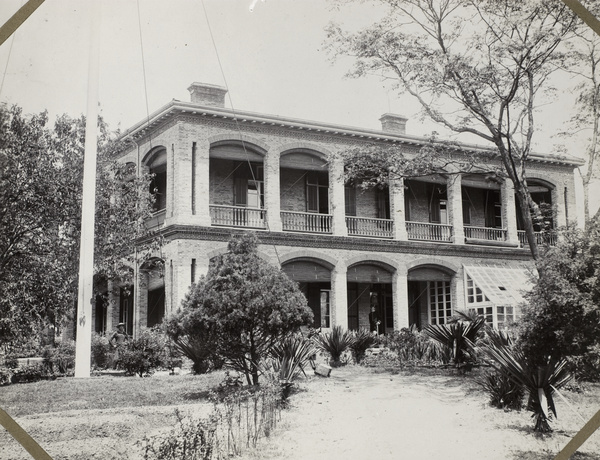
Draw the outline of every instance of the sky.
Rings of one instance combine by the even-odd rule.
[[[390,112],[408,116],[407,134],[426,136],[434,130],[446,135],[442,129],[418,118],[419,106],[408,96],[399,96],[376,76],[359,79],[345,78],[352,62],[346,58],[333,63],[323,47],[326,37],[325,26],[332,20],[354,29],[381,18],[383,11],[366,4],[336,10],[325,0],[101,0],[101,16],[92,19],[90,0],[47,0],[0,48],[0,102],[20,105],[26,114],[48,110],[51,120],[65,112],[75,118],[86,111],[91,20],[100,20],[100,59],[99,96],[100,112],[111,128],[125,130],[173,99],[189,101],[188,87],[193,81],[226,86],[229,90],[226,106],[234,109],[370,129],[380,129],[380,115]],[[554,143],[563,141],[553,137],[570,117],[573,97],[569,92],[570,81],[566,78],[557,101],[546,106],[537,121],[539,132],[536,141],[537,151],[552,151]],[[0,5],[0,21],[5,22],[26,0],[1,0]],[[584,145],[578,137],[569,141],[570,152],[577,157]]]

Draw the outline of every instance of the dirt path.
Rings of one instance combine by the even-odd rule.
[[[551,459],[574,433],[555,433],[552,439],[540,439],[531,433],[531,420],[527,413],[504,412],[487,406],[485,396],[478,394],[465,394],[465,387],[456,379],[440,376],[408,376],[355,372],[344,369],[335,369],[330,379],[312,385],[308,392],[294,395],[292,402],[294,409],[284,414],[284,428],[264,448],[258,456],[249,458],[304,460],[427,459],[499,459]],[[595,459],[600,457],[595,452],[577,458]]]

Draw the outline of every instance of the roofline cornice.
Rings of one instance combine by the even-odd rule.
[[[273,115],[268,115],[217,107],[202,106],[194,103],[173,100],[130,128],[121,135],[121,139],[131,139],[135,141],[162,124],[179,115],[185,115],[233,121],[245,124],[254,125],[271,126],[355,139],[359,140],[416,146],[422,146],[432,143],[432,138],[402,134],[389,133],[378,130],[360,128],[292,118]],[[560,157],[533,153],[529,155],[529,161],[567,165],[576,167],[584,165],[584,161],[578,158]],[[439,140],[439,145],[443,145],[448,148],[454,148],[458,151],[465,150],[474,153],[495,154],[495,148],[472,144],[455,142],[445,143]]]

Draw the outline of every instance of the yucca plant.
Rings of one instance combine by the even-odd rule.
[[[326,332],[322,332],[314,337],[315,342],[317,347],[329,354],[331,357],[332,365],[337,366],[341,365],[341,355],[350,347],[354,340],[352,333],[338,325],[333,327],[331,331]]]
[[[270,353],[270,357],[274,359],[276,363],[276,369],[279,373],[280,381],[290,382],[296,379],[301,372],[306,375],[305,370],[308,365],[310,360],[316,353],[316,347],[310,339],[306,338],[299,334],[292,334],[285,337],[271,348]]]
[[[355,359],[356,363],[360,363],[364,357],[367,349],[376,344],[378,340],[376,335],[369,331],[365,329],[360,329],[362,330],[352,332],[353,340],[349,347]]]
[[[527,410],[533,412],[532,417],[536,420],[534,430],[538,432],[548,433],[552,431],[550,424],[552,414],[557,415],[553,398],[554,392],[564,386],[572,377],[567,368],[567,361],[548,358],[545,365],[539,366],[532,365],[523,353],[501,342],[499,337],[489,336],[489,343],[480,348],[490,359],[490,365],[500,372],[507,375],[528,393]]]
[[[470,343],[475,343],[481,330],[485,324],[485,319],[481,316],[469,321],[458,321],[450,324],[428,325],[422,330],[425,334],[450,349],[453,362],[457,368],[464,366],[467,362],[472,361],[473,355],[472,349],[468,348]]]

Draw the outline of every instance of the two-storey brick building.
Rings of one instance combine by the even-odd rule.
[[[362,143],[401,146],[408,154],[415,153],[429,140],[405,134],[406,118],[391,113],[381,116],[382,130],[369,130],[225,109],[225,88],[195,83],[190,86],[191,102],[172,101],[125,133],[136,145],[118,158],[154,175],[153,187],[157,192],[156,211],[150,224],[160,229],[165,241],[154,262],[132,268],[137,281],[133,287],[109,285],[110,302],[96,307],[96,330],[111,329],[122,320],[133,333],[159,322],[166,314],[178,308],[193,281],[206,272],[211,258],[224,252],[232,233],[251,230],[259,235],[259,251],[266,262],[280,267],[302,288],[315,315],[315,326],[327,328],[338,324],[351,329],[367,328],[370,305],[377,305],[383,332],[408,326],[445,322],[455,310],[475,309],[498,327],[517,318],[521,289],[527,285],[531,259],[517,214],[512,184],[474,175],[435,176],[392,182],[387,189],[362,190],[344,184],[342,152]],[[553,227],[564,226],[575,212],[574,169],[579,163],[575,160],[533,155],[527,172],[534,200],[553,205]]]

